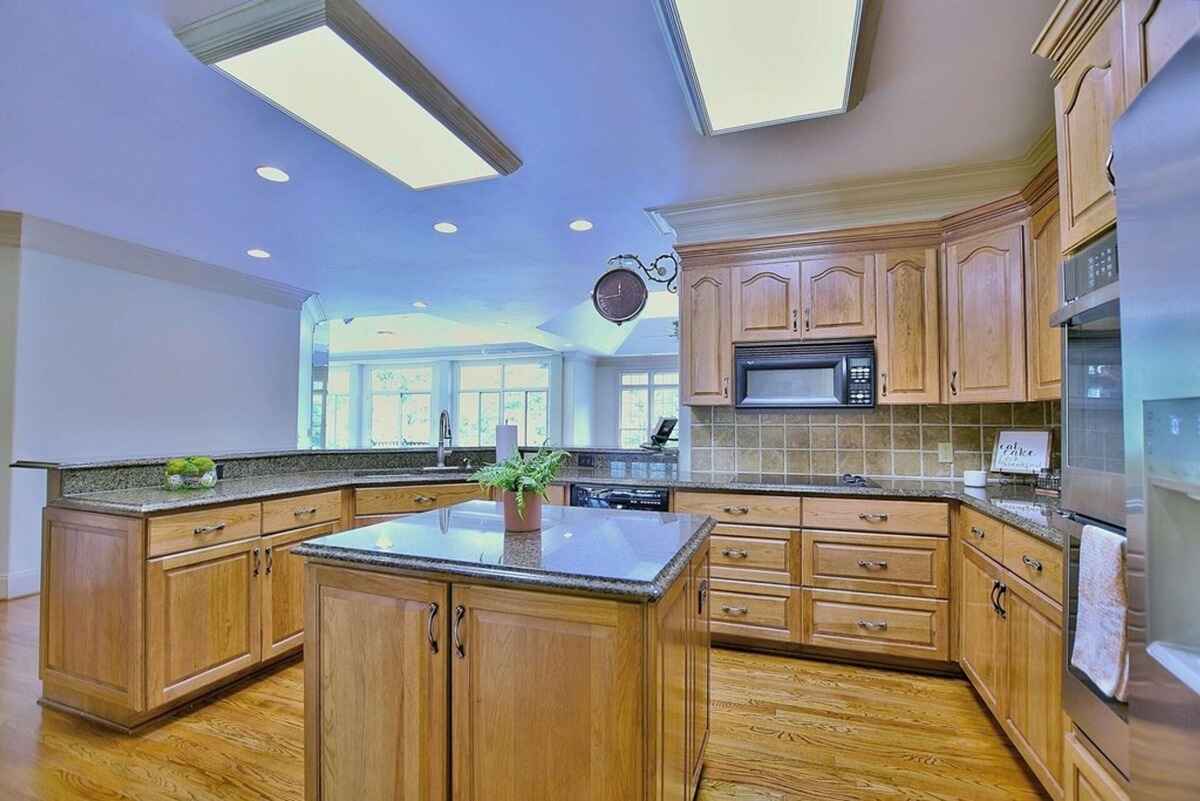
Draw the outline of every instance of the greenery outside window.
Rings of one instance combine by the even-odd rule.
[[[432,394],[434,379],[434,368],[430,365],[396,366],[369,368],[370,411],[369,448],[393,448],[431,444],[432,418]]]
[[[550,364],[547,360],[507,362],[466,362],[458,365],[457,420],[456,443],[464,447],[495,445],[495,428],[501,423],[515,425],[518,431],[518,444],[538,446],[546,442],[549,432],[549,408]]]
[[[618,443],[621,448],[637,448],[648,439],[652,429],[661,417],[679,417],[679,371],[640,370],[620,373],[620,397]]]

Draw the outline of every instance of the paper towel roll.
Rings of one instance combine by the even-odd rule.
[[[508,459],[517,453],[517,437],[518,431],[516,425],[498,425],[496,428],[496,454],[497,462],[502,462]]]

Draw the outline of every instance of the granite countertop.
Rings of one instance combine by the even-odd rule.
[[[659,599],[687,567],[690,560],[703,545],[716,522],[712,518],[686,514],[543,506],[543,529],[528,533],[505,533],[502,504],[489,501],[473,501],[309,540],[292,552],[322,562],[419,571],[488,580],[514,586],[585,593],[647,602]]]
[[[990,485],[986,488],[967,488],[960,481],[927,479],[874,479],[876,486],[858,487],[813,482],[830,477],[686,472],[669,463],[615,463],[603,468],[571,468],[560,471],[557,483],[600,483],[624,486],[659,487],[682,489],[787,493],[814,495],[897,497],[956,500],[1055,545],[1061,545],[1066,532],[1078,531],[1079,525],[1059,514],[1058,499],[1034,494],[1032,487],[1021,485]],[[214,489],[171,493],[156,486],[68,495],[48,502],[52,506],[128,516],[141,516],[218,504],[351,486],[458,483],[469,480],[468,472],[364,471],[314,471],[222,480]]]

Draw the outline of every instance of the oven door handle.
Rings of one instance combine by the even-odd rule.
[[[1071,326],[1075,318],[1082,314],[1119,299],[1120,292],[1118,280],[1066,302],[1049,316],[1049,328]]]

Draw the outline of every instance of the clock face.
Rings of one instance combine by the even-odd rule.
[[[647,300],[648,292],[645,282],[639,275],[625,268],[616,268],[605,273],[598,280],[593,291],[593,304],[602,317],[619,325],[636,317],[643,309]]]

